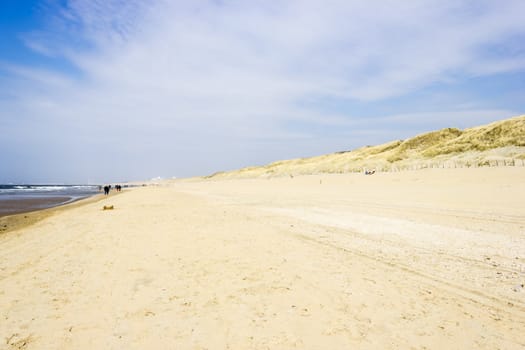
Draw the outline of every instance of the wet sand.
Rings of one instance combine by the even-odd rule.
[[[28,203],[23,203],[19,206],[14,205],[11,203],[5,203],[6,211],[9,211],[9,214],[4,214],[0,215],[0,239],[2,239],[2,234],[6,234],[17,230],[17,234],[21,234],[21,229],[34,224],[62,211],[77,207],[89,203],[96,202],[102,199],[102,195],[95,195],[89,197],[79,198],[73,201],[69,201],[72,197],[62,197],[68,199],[66,204],[62,201],[56,203],[47,201],[49,200],[45,198],[42,202],[38,201],[34,204],[38,205],[44,203],[46,208],[40,209],[28,210]]]
[[[237,349],[525,349],[525,168],[481,168],[477,169],[438,169],[367,176],[357,174],[238,180],[183,180],[138,188],[92,202],[61,210],[31,225],[0,236],[0,336],[5,348],[63,349],[126,348]],[[114,205],[114,210],[101,210],[104,205]]]
[[[66,203],[72,200],[72,197],[62,197],[52,196],[46,197],[43,196],[39,197],[32,197],[22,198],[20,197],[12,199],[11,198],[7,199],[0,197],[0,217],[10,215],[44,209],[52,207]]]

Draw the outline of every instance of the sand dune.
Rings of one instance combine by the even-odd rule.
[[[392,173],[301,176],[264,179],[179,180],[136,189],[56,213],[31,226],[3,234],[0,243],[0,348],[47,349],[350,349],[525,349],[525,166],[469,169],[433,169]],[[114,210],[101,210],[104,205],[114,205]]]
[[[376,146],[368,146],[352,151],[348,151],[308,158],[285,160],[272,163],[265,166],[250,167],[232,171],[215,173],[209,177],[234,178],[269,177],[312,174],[362,172],[366,170],[391,171],[411,170],[425,168],[451,168],[516,165],[525,167],[525,115],[520,116],[465,130],[461,130],[454,128],[448,128],[419,135],[406,140],[398,140]]]

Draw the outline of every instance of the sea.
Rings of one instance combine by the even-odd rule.
[[[61,205],[94,195],[100,192],[99,185],[81,185],[31,184],[0,184],[0,216],[32,211]]]

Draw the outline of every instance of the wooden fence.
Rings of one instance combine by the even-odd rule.
[[[394,164],[385,166],[371,167],[357,170],[364,173],[365,169],[383,172],[393,172],[425,169],[438,168],[448,169],[457,168],[463,168],[494,167],[501,167],[505,166],[520,167],[525,167],[525,159],[520,159],[509,158],[505,159],[476,161],[462,160],[450,160],[442,162],[430,161],[423,161],[419,163],[407,165],[400,164],[398,165]]]

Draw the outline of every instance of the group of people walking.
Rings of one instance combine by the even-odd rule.
[[[104,195],[109,195],[110,191],[112,187],[111,185],[106,185],[103,187],[104,193]],[[119,192],[122,190],[122,186],[120,185],[116,185],[115,188],[116,191]]]

